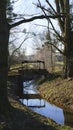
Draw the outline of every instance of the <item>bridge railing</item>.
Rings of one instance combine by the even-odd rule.
[[[33,61],[29,60],[31,61],[27,60],[25,60],[21,62],[22,66],[22,68],[27,69],[27,68],[30,69],[31,68],[30,65],[32,65],[32,69],[34,69],[36,66],[36,69],[45,69],[45,62],[44,61],[36,60],[31,60]]]
[[[37,69],[44,70],[45,68],[45,62],[44,61],[36,60],[30,61],[32,60],[28,61],[30,60],[26,60],[22,61],[20,65],[15,67],[11,68],[9,72],[9,75],[13,75],[16,74],[14,75],[19,74],[20,71],[26,70],[29,69],[27,70],[31,69],[33,70],[34,69],[39,70]]]

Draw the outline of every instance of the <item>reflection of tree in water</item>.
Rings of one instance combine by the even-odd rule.
[[[67,125],[72,126],[73,128],[73,113],[67,112],[68,111],[63,111],[64,115],[64,124]]]
[[[22,97],[23,93],[23,82],[22,75],[19,75],[18,78],[18,96],[21,97]]]

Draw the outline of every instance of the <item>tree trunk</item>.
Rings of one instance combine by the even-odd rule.
[[[64,65],[65,63],[64,72],[64,76],[65,78],[69,77],[73,77],[73,41],[72,39],[70,43],[71,43],[70,47],[68,43],[67,48],[69,49],[66,49],[66,55],[64,57]],[[72,34],[71,35],[72,37]]]
[[[70,9],[69,4],[69,0],[65,0],[64,3],[65,1],[64,5],[65,3],[65,11],[66,15],[65,20],[65,49],[64,47],[65,51],[65,60],[64,58],[65,62],[65,69],[64,67],[65,71],[63,72],[65,72],[64,76],[65,78],[70,77],[72,77],[73,75],[73,43],[72,39],[73,41],[72,36],[71,27],[70,18],[70,14],[69,16],[70,12],[70,11],[69,7]]]
[[[73,77],[73,38],[71,38],[71,43],[69,50],[68,63],[68,77]],[[72,31],[71,33],[71,37],[72,37]]]
[[[73,32],[71,32],[71,42],[70,51],[69,64],[69,77],[73,77]]]
[[[6,0],[0,0],[0,112],[4,112],[8,109],[9,105],[8,99],[7,96],[7,82],[8,68],[8,46],[9,34],[8,25],[6,19]]]

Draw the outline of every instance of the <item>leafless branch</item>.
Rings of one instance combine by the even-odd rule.
[[[65,55],[64,52],[59,49],[54,43],[55,42],[50,42],[50,44],[48,40],[46,40],[45,43],[48,43],[54,47],[63,55]]]
[[[50,1],[46,0],[47,3],[51,8],[56,15],[57,13],[53,7],[49,2]]]
[[[63,44],[64,42],[64,38],[57,32],[52,23],[50,19],[49,20],[49,21],[55,33],[59,38],[62,42]]]
[[[46,19],[50,18],[55,19],[59,17],[66,17],[63,15],[57,15],[51,16],[53,15],[49,15],[43,16],[45,15],[41,15],[39,16],[35,16],[28,19],[24,18],[24,19],[17,22],[11,25],[9,25],[9,29],[10,29],[19,25],[27,22],[31,22],[38,19]]]

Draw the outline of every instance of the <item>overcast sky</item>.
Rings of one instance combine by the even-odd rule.
[[[15,3],[14,6],[14,12],[17,14],[25,14],[25,18],[27,16],[29,19],[30,15],[36,14],[34,15],[38,15],[42,14],[42,12],[39,8],[38,10],[37,7],[33,4],[38,2],[36,1],[38,0],[33,1],[35,0],[17,0],[19,1]],[[28,23],[25,23],[17,27],[21,29],[20,30],[26,29],[27,32],[33,32],[39,34],[39,33],[43,33],[45,31],[46,32],[47,31],[47,27],[37,26],[34,24],[38,24],[46,26],[48,25],[48,23],[46,19],[42,20],[36,20],[32,22]],[[33,49],[32,51],[33,45],[35,41],[33,41],[33,38],[31,38],[26,41],[24,43],[22,47],[22,48],[26,48],[26,52],[28,55],[33,53],[35,50]],[[23,33],[19,33],[21,34],[17,34],[18,39],[17,44],[21,42],[21,40],[22,42],[25,36]],[[45,1],[46,0],[40,0],[44,6],[46,6]],[[51,0],[51,4],[55,7],[54,2],[54,0]],[[56,20],[53,20],[55,26],[58,24],[54,21]]]

